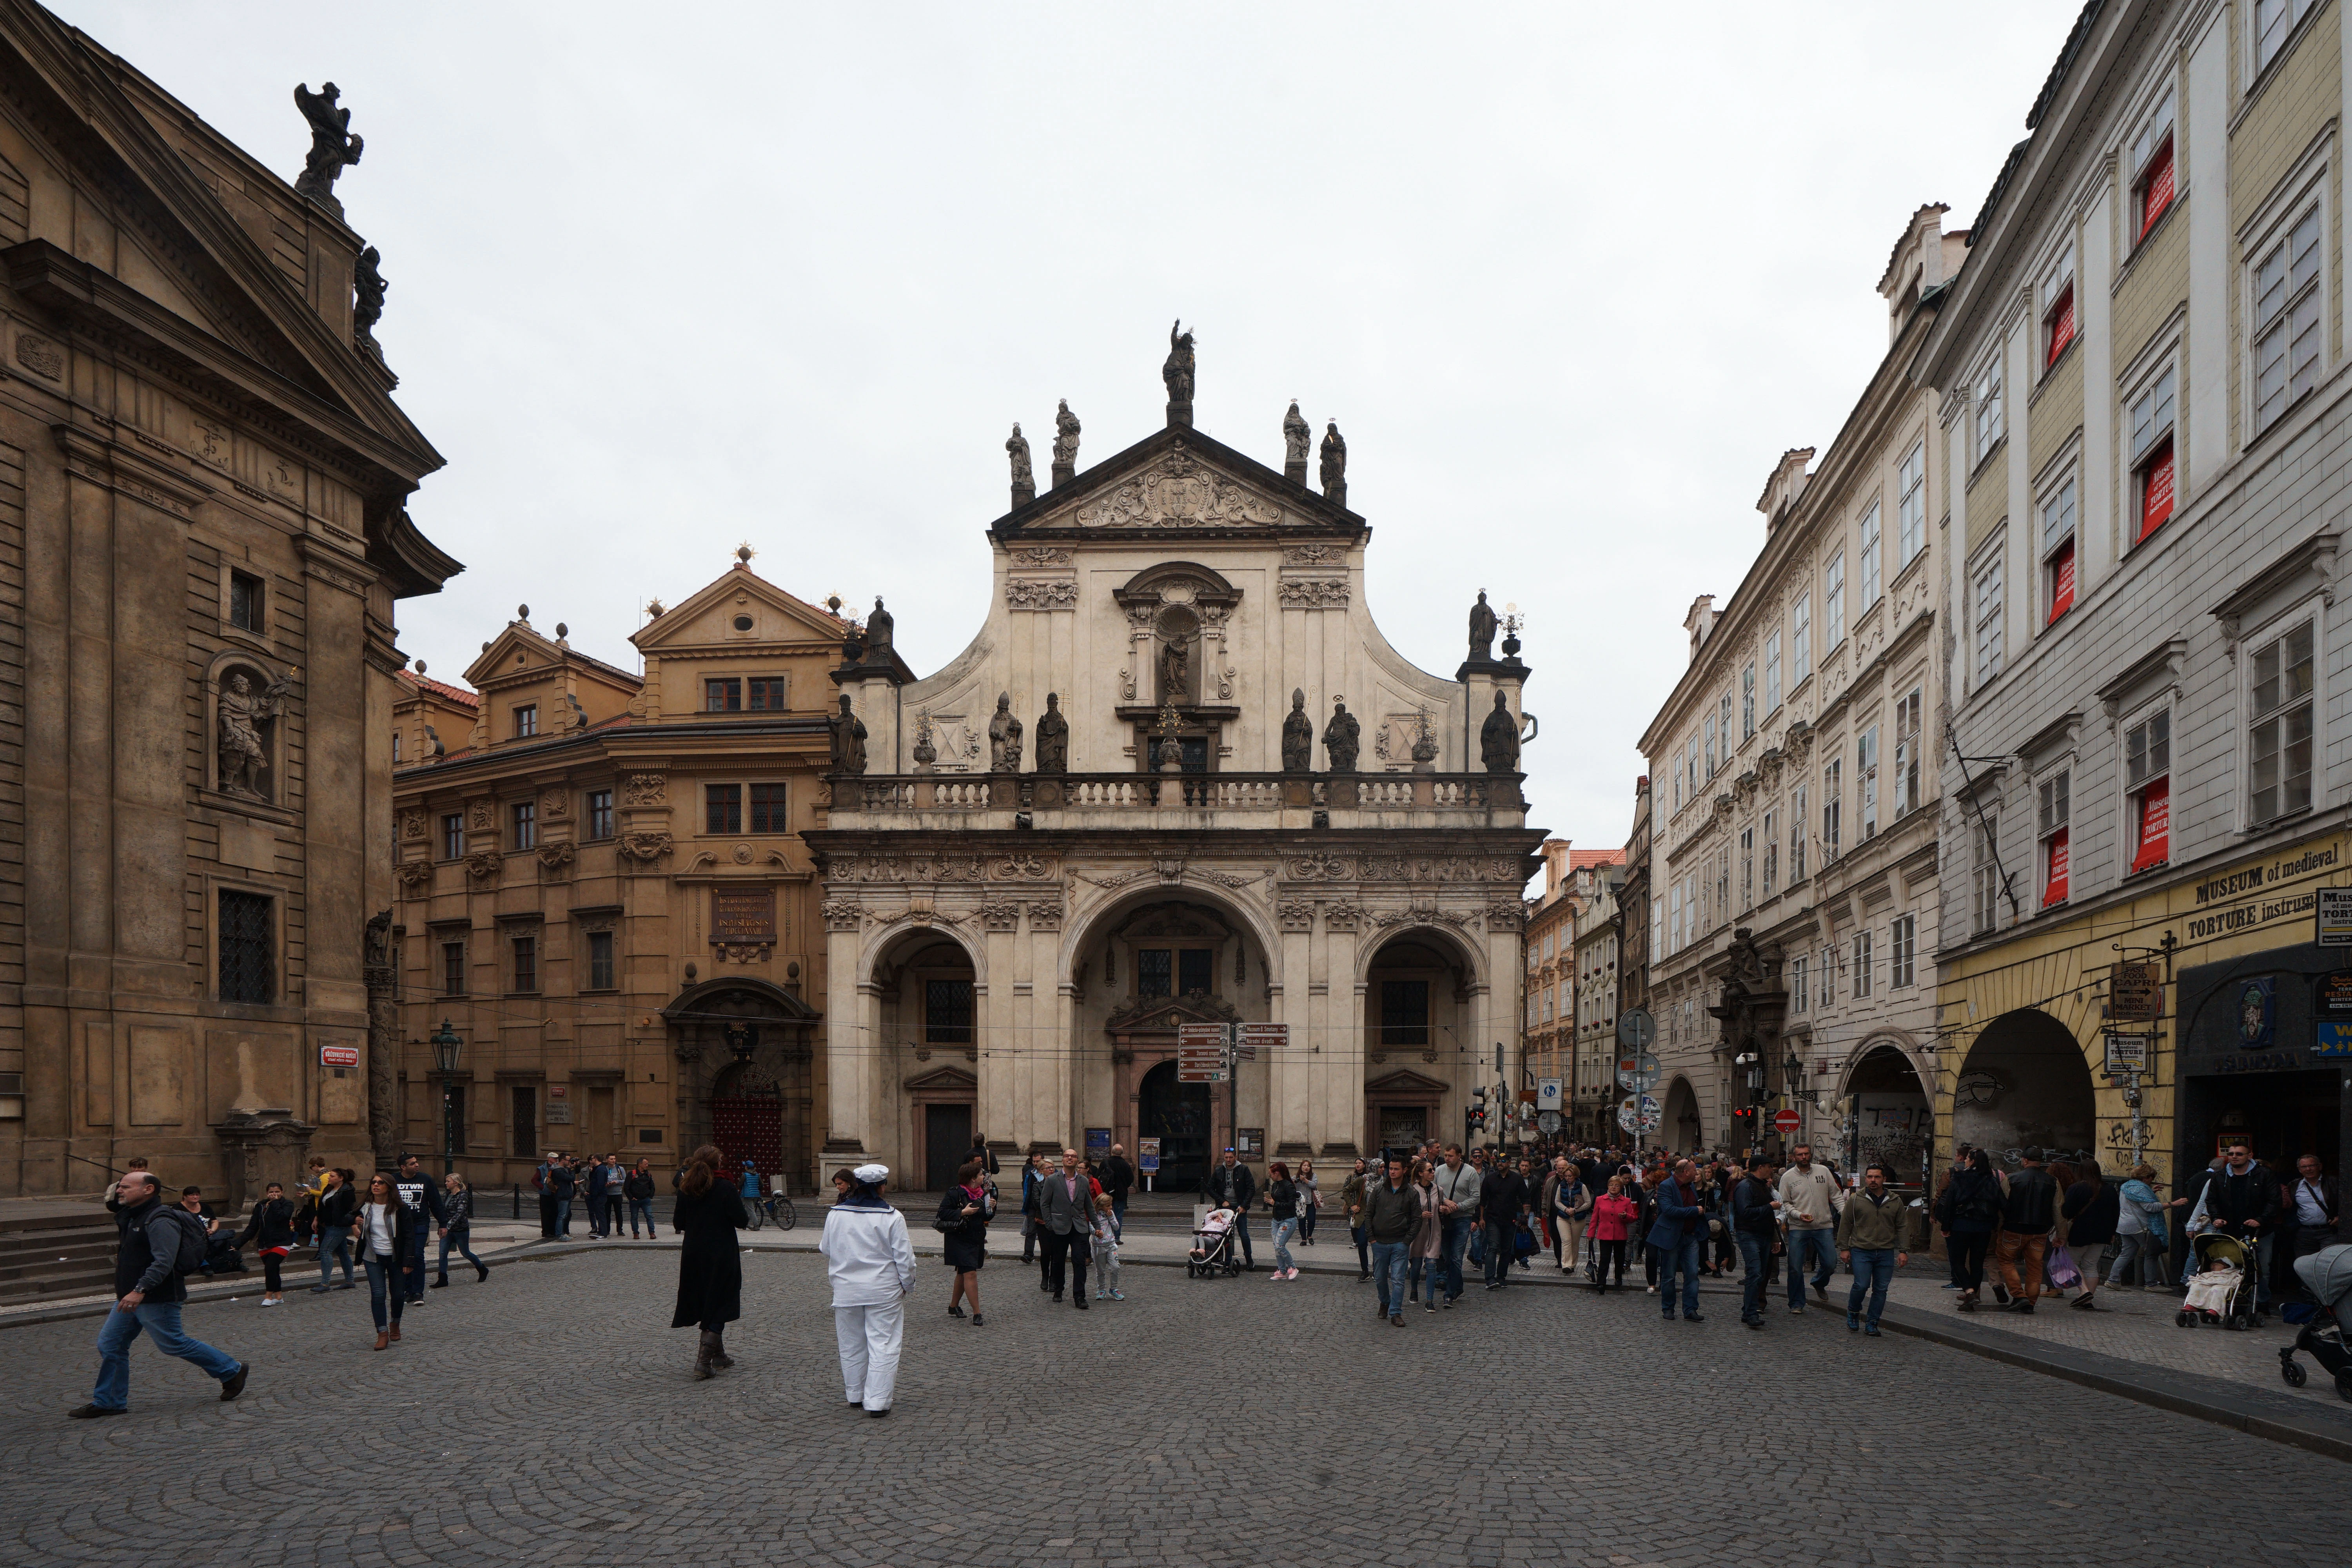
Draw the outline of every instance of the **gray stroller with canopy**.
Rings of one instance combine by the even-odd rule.
[[[2339,1396],[2352,1403],[2352,1347],[2347,1347],[2345,1319],[2352,1304],[2352,1244],[2338,1244],[2295,1261],[2294,1268],[2320,1305],[2316,1316],[2301,1329],[2293,1345],[2280,1350],[2282,1377],[2291,1386],[2303,1387],[2308,1380],[2307,1370],[2295,1360],[2297,1352],[2308,1353],[2333,1380]]]

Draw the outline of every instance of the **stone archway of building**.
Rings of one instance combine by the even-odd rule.
[[[1867,1043],[1847,1070],[1842,1098],[1848,1103],[1847,1135],[1840,1162],[1849,1173],[1858,1173],[1874,1162],[1885,1167],[1889,1184],[1906,1190],[1932,1188],[1933,1128],[1932,1104],[1923,1079],[1908,1054],[1894,1040],[1882,1038]]]
[[[782,988],[752,977],[720,977],[689,986],[663,1009],[677,1068],[676,1113],[680,1153],[709,1142],[722,1150],[731,1176],[748,1157],[771,1179],[805,1184],[814,1166],[814,1061],[810,1034],[822,1016]]]
[[[1160,1140],[1160,1164],[1153,1190],[1197,1191],[1210,1163],[1214,1121],[1211,1092],[1208,1084],[1179,1082],[1176,1060],[1161,1061],[1143,1073],[1139,1080],[1137,1121],[1138,1138]]]
[[[1701,1147],[1704,1140],[1703,1122],[1694,1088],[1686,1079],[1678,1076],[1668,1085],[1661,1101],[1661,1122],[1656,1137],[1676,1151],[1688,1153]]]
[[[1955,1078],[1951,1134],[1956,1142],[1987,1148],[2000,1163],[2013,1164],[2019,1152],[2030,1146],[2064,1152],[2096,1148],[2095,1089],[2083,1047],[2062,1022],[2037,1009],[2021,1009],[1992,1019],[1978,1036]]]

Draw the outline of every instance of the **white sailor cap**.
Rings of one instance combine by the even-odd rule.
[[[884,1182],[890,1175],[887,1167],[877,1163],[856,1166],[851,1173],[854,1179],[861,1184],[871,1185]]]

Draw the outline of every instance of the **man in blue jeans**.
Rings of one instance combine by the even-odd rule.
[[[1691,1322],[1703,1321],[1698,1310],[1698,1277],[1706,1215],[1698,1197],[1696,1163],[1686,1157],[1676,1163],[1670,1177],[1656,1188],[1657,1218],[1645,1242],[1660,1250],[1659,1289],[1664,1321],[1672,1321],[1675,1316],[1675,1279],[1677,1270],[1682,1276],[1683,1316]]]
[[[410,1254],[402,1262],[400,1284],[406,1305],[423,1304],[425,1287],[425,1239],[446,1217],[446,1194],[442,1186],[425,1173],[415,1153],[402,1156],[394,1183],[395,1193],[411,1215]]]
[[[1874,1164],[1866,1168],[1864,1187],[1847,1200],[1840,1215],[1836,1236],[1840,1258],[1852,1265],[1854,1279],[1848,1299],[1847,1326],[1850,1331],[1859,1329],[1873,1338],[1880,1335],[1879,1324],[1895,1268],[1908,1259],[1902,1247],[1906,1216],[1904,1201],[1885,1189],[1884,1166]],[[1866,1325],[1862,1317],[1865,1289],[1869,1294]]]
[[[108,1313],[97,1340],[101,1363],[90,1401],[68,1413],[73,1419],[92,1419],[125,1413],[128,1405],[130,1345],[143,1330],[162,1352],[185,1359],[222,1384],[221,1401],[236,1400],[246,1385],[249,1368],[223,1352],[187,1335],[182,1326],[182,1308],[186,1299],[184,1279],[176,1269],[181,1222],[161,1203],[159,1186],[152,1173],[142,1171],[124,1176],[116,1188],[117,1221],[121,1237],[115,1276],[116,1307]]]
[[[1792,1164],[1780,1175],[1777,1191],[1781,1203],[1780,1217],[1787,1232],[1788,1307],[1792,1315],[1803,1312],[1808,1256],[1817,1257],[1819,1270],[1811,1282],[1815,1295],[1826,1304],[1826,1290],[1836,1271],[1834,1235],[1837,1216],[1837,1180],[1828,1170],[1813,1162],[1811,1146],[1800,1143],[1792,1151]]]
[[[1370,1239],[1379,1311],[1394,1326],[1404,1326],[1403,1310],[1407,1303],[1408,1251],[1422,1217],[1418,1190],[1407,1183],[1403,1160],[1393,1157],[1385,1163],[1383,1180],[1368,1184],[1364,1198],[1363,1225]]]
[[[1441,1222],[1441,1240],[1445,1306],[1450,1309],[1465,1289],[1464,1259],[1482,1190],[1482,1174],[1477,1167],[1465,1162],[1460,1144],[1448,1144],[1433,1177],[1433,1188]]]
[[[1770,1260],[1780,1243],[1777,1212],[1779,1201],[1773,1190],[1770,1159],[1759,1155],[1749,1159],[1747,1175],[1733,1189],[1731,1223],[1735,1239],[1743,1260],[1741,1322],[1758,1331],[1765,1326],[1763,1305]]]

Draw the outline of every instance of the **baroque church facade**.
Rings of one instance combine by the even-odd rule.
[[[1075,418],[1061,411],[1050,486],[1039,495],[1018,426],[1012,440],[1013,509],[986,527],[994,572],[987,617],[962,654],[919,679],[897,660],[887,617],[868,626],[838,670],[828,808],[809,841],[822,880],[825,932],[824,1166],[862,1155],[887,1162],[908,1185],[940,1186],[976,1135],[1003,1155],[1070,1147],[1157,1152],[1161,1186],[1187,1186],[1228,1146],[1248,1158],[1339,1159],[1424,1136],[1459,1136],[1472,1089],[1517,1084],[1523,887],[1543,834],[1528,828],[1519,767],[1521,663],[1480,595],[1465,659],[1451,678],[1413,667],[1382,636],[1364,595],[1370,524],[1346,505],[1344,443],[1326,435],[1320,493],[1307,485],[1307,427],[1292,406],[1280,472],[1192,427],[1190,338],[1172,338],[1166,427],[1080,473]],[[1283,1023],[1288,1042],[1238,1062],[1231,1083],[1186,1082],[1177,1055],[1182,1026]]]

